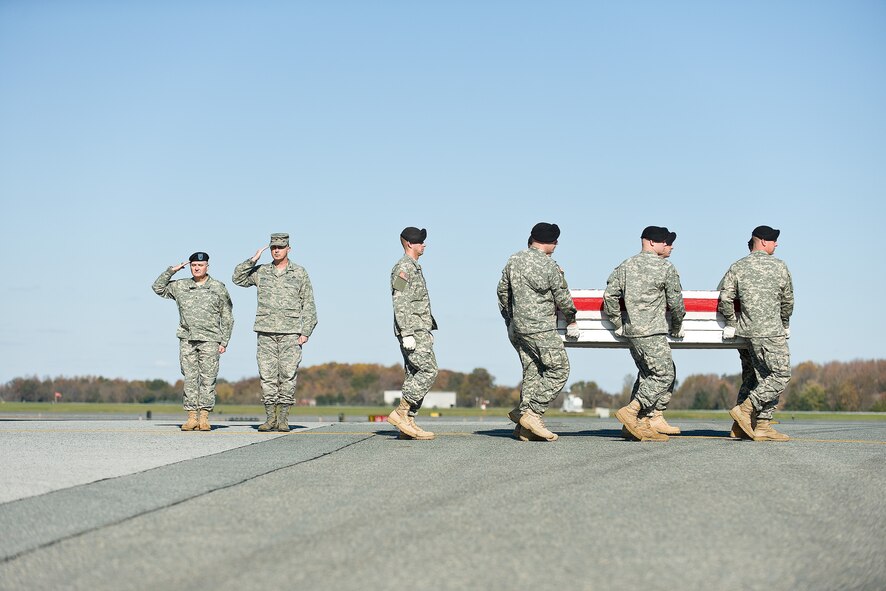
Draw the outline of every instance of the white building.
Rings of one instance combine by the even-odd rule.
[[[430,391],[425,397],[422,406],[423,409],[434,408],[452,408],[456,407],[456,392],[440,392]],[[390,405],[394,405],[402,396],[402,390],[384,391],[384,403]]]

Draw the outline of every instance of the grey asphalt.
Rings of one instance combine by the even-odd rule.
[[[555,443],[521,443],[511,439],[507,420],[419,421],[440,434],[435,441],[401,441],[386,423],[305,423],[291,434],[259,434],[248,424],[220,424],[210,433],[181,433],[173,422],[0,421],[0,487],[7,500],[0,505],[0,589],[249,589],[272,586],[312,589],[665,589],[886,589],[886,467],[886,423],[791,422],[780,427],[795,439],[782,444],[727,440],[728,422],[678,421],[686,433],[666,443],[630,443],[618,437],[619,423],[610,419],[553,419],[547,422],[562,437]],[[19,480],[39,479],[32,487]],[[21,465],[37,462],[38,471]]]

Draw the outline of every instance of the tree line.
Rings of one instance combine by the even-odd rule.
[[[787,410],[848,411],[869,411],[886,412],[886,359],[822,363],[804,362],[794,366],[792,379],[781,400],[780,407]],[[182,381],[171,383],[161,379],[136,380],[114,379],[95,376],[41,378],[34,376],[16,378],[0,386],[0,401],[52,402],[60,393],[62,402],[145,403],[181,401]],[[299,372],[297,395],[300,401],[315,400],[317,405],[382,405],[384,390],[399,390],[403,379],[403,367],[398,365],[326,363],[302,368]],[[485,369],[477,368],[468,373],[440,369],[433,391],[456,391],[458,407],[474,407],[484,403],[499,407],[513,407],[519,400],[519,386],[496,385],[494,377]],[[669,409],[727,409],[733,407],[741,381],[741,374],[693,374],[678,382]],[[592,381],[579,381],[570,385],[566,391],[581,398],[586,408],[600,407],[613,408],[628,403],[634,378],[628,375],[620,392],[607,392]],[[233,382],[219,380],[217,387],[218,402],[228,404],[258,404],[260,395],[259,377],[252,377]]]

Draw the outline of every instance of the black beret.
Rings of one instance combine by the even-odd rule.
[[[759,238],[763,240],[772,241],[777,241],[781,230],[771,228],[770,226],[762,225],[755,228],[752,233],[752,236]]]
[[[202,262],[208,262],[209,258],[208,254],[204,252],[194,252],[189,258],[189,262],[193,262],[197,261]]]
[[[407,227],[401,232],[400,237],[409,243],[416,244],[424,243],[427,236],[427,229],[419,229],[415,227]]]
[[[676,233],[670,232],[666,227],[648,226],[643,231],[640,238],[649,240],[653,242],[664,242],[670,244],[676,239]]]
[[[560,234],[560,230],[557,225],[544,222],[539,222],[531,229],[531,237],[535,242],[549,244],[556,242]]]

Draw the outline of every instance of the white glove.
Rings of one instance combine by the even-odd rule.
[[[685,331],[681,325],[681,328],[675,334],[673,331],[670,333],[673,338],[682,339],[685,337]]]
[[[402,346],[405,350],[410,351],[415,350],[416,346],[416,342],[414,336],[406,336],[402,337]]]
[[[580,336],[580,330],[576,322],[574,322],[566,326],[566,334],[567,338],[574,339],[578,339]]]
[[[790,329],[791,328],[787,327],[784,329],[785,333],[785,338],[788,339],[790,338]]]
[[[724,340],[729,339],[731,339],[735,337],[736,330],[735,327],[730,326],[726,326],[723,330],[723,338]]]
[[[623,325],[617,329],[615,329],[614,334],[619,337],[623,337],[624,335],[624,325]]]

